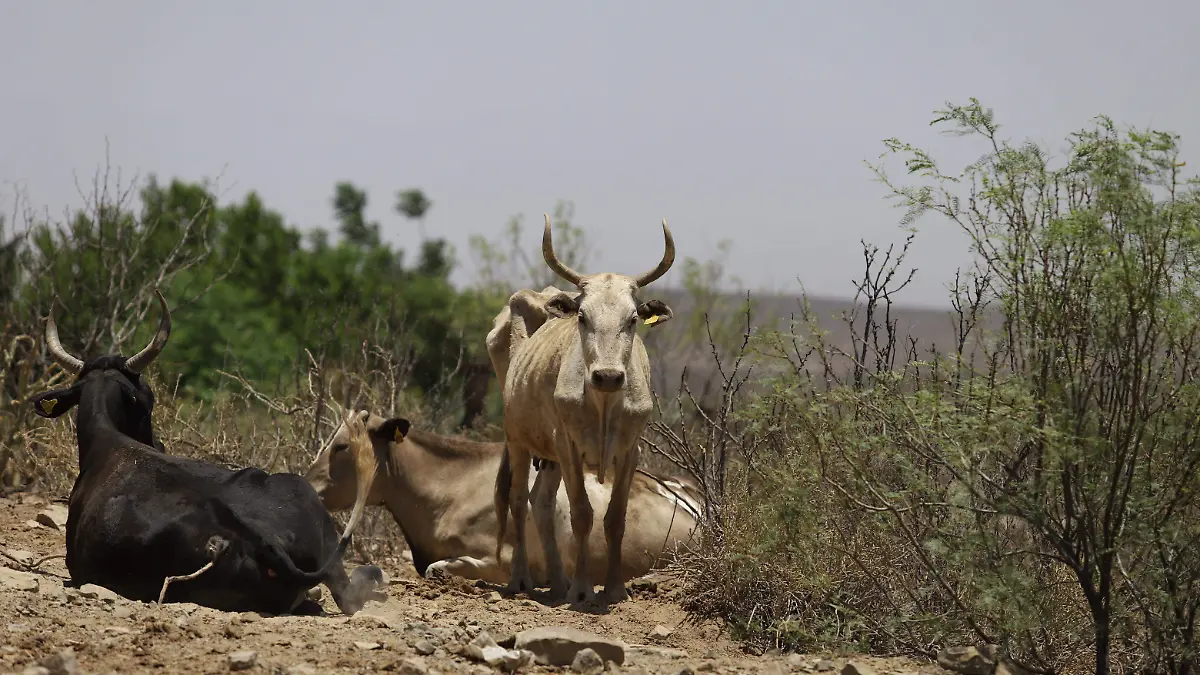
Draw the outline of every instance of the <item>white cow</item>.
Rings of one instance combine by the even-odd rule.
[[[638,459],[638,440],[653,410],[648,355],[636,329],[638,320],[655,327],[673,318],[672,310],[658,299],[640,304],[635,292],[668,272],[676,254],[670,231],[664,218],[665,253],[656,268],[638,277],[609,273],[581,275],[560,262],[554,252],[549,217],[545,216],[542,250],[545,261],[552,270],[579,289],[579,293],[522,290],[513,294],[488,339],[488,348],[503,387],[504,427],[512,474],[507,486],[498,473],[495,496],[498,522],[497,552],[504,541],[508,512],[511,508],[516,536],[509,586],[511,593],[533,590],[526,546],[525,524],[530,494],[528,479],[533,457],[553,462],[540,472],[533,493],[533,519],[540,536],[548,567],[551,595],[573,603],[592,600],[595,596],[587,566],[593,511],[584,483],[584,469],[594,469],[602,485],[611,464],[615,478],[604,524],[608,552],[604,594],[611,604],[628,597],[621,573],[621,553],[629,495]],[[565,476],[577,560],[569,589],[558,549],[553,524],[554,497]],[[508,340],[508,367],[497,363],[504,337]],[[502,330],[504,311],[509,312],[510,331]]]

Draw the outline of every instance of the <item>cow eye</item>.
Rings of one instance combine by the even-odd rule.
[[[578,316],[578,321],[582,324],[587,324],[587,318],[581,309],[577,314]]]

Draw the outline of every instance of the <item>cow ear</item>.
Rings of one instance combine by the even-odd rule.
[[[391,418],[382,423],[373,433],[374,436],[381,438],[389,442],[402,443],[408,433],[410,426],[410,422],[404,418]]]
[[[68,388],[47,391],[30,399],[35,413],[44,418],[53,419],[58,417],[67,412],[78,404],[80,396],[80,390],[76,385]]]
[[[667,304],[660,300],[650,300],[638,306],[637,312],[639,317],[643,320],[644,325],[651,326],[655,326],[663,324],[673,318],[673,312]]]
[[[576,300],[566,293],[559,293],[548,301],[546,305],[548,313],[552,316],[558,318],[565,318],[573,315],[578,312],[578,304]]]

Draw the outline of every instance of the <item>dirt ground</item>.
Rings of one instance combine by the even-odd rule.
[[[38,565],[35,590],[31,579],[0,587],[0,671],[18,673],[70,648],[82,673],[224,673],[233,670],[251,673],[490,673],[494,669],[470,658],[464,645],[484,631],[501,643],[524,629],[553,626],[573,627],[626,642],[624,665],[606,664],[610,672],[647,673],[741,672],[764,673],[811,672],[848,673],[948,673],[938,666],[905,660],[831,655],[750,655],[713,623],[697,625],[685,622],[685,614],[672,600],[680,590],[665,578],[643,580],[629,602],[589,613],[562,606],[552,607],[522,596],[504,598],[494,586],[460,580],[424,580],[404,559],[378,561],[388,578],[387,600],[373,601],[352,618],[341,615],[324,588],[321,601],[328,616],[313,617],[242,615],[216,611],[190,604],[157,605],[129,601],[91,589],[84,592],[72,586],[62,557]],[[29,571],[11,558],[26,561],[64,553],[64,534],[51,518],[37,516],[56,503],[38,495],[16,494],[0,500],[0,552],[0,567]],[[520,670],[529,673],[569,672],[571,668],[531,665]],[[72,672],[47,663],[49,672]]]

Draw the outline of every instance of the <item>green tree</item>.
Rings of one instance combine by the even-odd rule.
[[[421,240],[425,241],[427,237],[424,228],[424,217],[433,205],[420,188],[411,188],[405,190],[397,191],[395,210],[400,214],[411,220],[415,220]]]
[[[339,182],[335,187],[335,194],[332,201],[341,232],[347,241],[360,246],[373,247],[380,244],[380,230],[378,222],[368,222],[365,213],[368,200],[367,194],[349,182]]]

